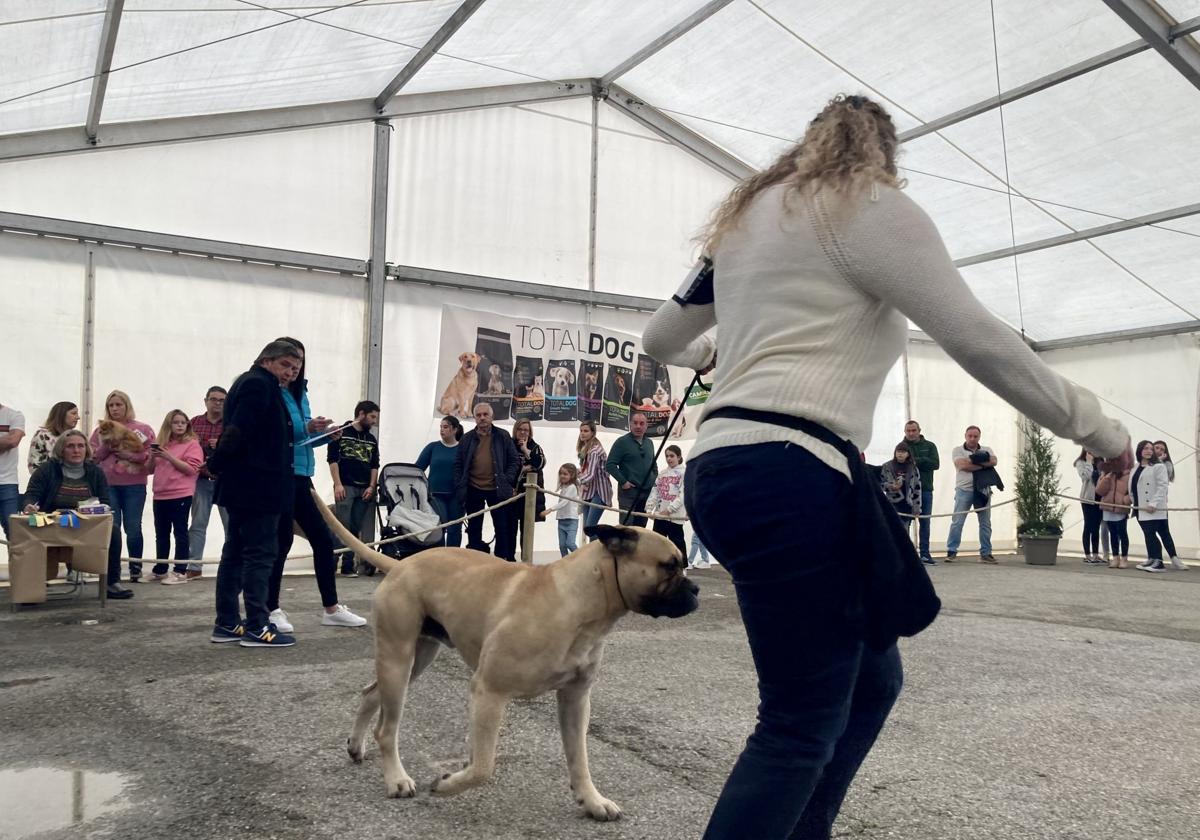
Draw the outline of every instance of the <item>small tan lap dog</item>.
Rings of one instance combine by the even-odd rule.
[[[646,529],[600,525],[586,529],[596,539],[571,555],[545,567],[509,563],[488,554],[459,548],[428,549],[400,562],[367,547],[346,530],[319,499],[317,507],[331,529],[363,560],[388,573],[375,593],[373,615],[376,640],[376,681],[363,690],[363,698],[347,747],[353,761],[362,762],[368,726],[380,714],[373,733],[383,758],[386,792],[391,797],[414,797],[417,787],[399,760],[398,732],[408,686],[436,657],[441,645],[456,648],[473,673],[470,683],[470,756],[465,768],[434,781],[431,792],[448,796],[488,782],[493,775],[498,737],[506,704],[512,698],[530,698],[556,690],[560,728],[573,795],[589,816],[600,821],[620,818],[621,808],[598,792],[591,779],[585,743],[590,713],[590,690],[597,677],[606,638],[618,619],[630,611],[656,617],[683,617],[698,608],[698,587],[684,575],[684,558],[667,538]]]

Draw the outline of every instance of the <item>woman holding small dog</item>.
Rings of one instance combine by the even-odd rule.
[[[134,408],[128,393],[113,389],[105,399],[106,418],[99,422],[90,439],[94,460],[101,468],[110,486],[110,505],[112,509],[113,527],[109,550],[108,578],[109,597],[132,597],[118,594],[125,591],[120,586],[121,532],[123,527],[129,556],[129,581],[135,584],[140,580],[144,545],[142,525],[149,475],[152,470],[150,445],[156,436],[155,430],[136,419]]]
[[[1050,370],[1014,332],[978,303],[957,271],[934,225],[904,192],[896,169],[897,132],[884,108],[863,96],[837,96],[810,122],[803,139],[761,172],[738,185],[717,211],[702,244],[715,273],[697,272],[653,315],[643,337],[645,351],[660,362],[716,372],[685,478],[686,509],[701,539],[732,577],[758,676],[758,721],[716,804],[704,838],[827,839],[846,792],[886,720],[903,682],[900,657],[887,629],[900,607],[879,599],[865,622],[857,606],[869,595],[861,564],[882,561],[911,575],[917,552],[899,529],[892,529],[858,454],[870,437],[874,410],[886,376],[905,348],[909,317],[972,375],[1035,421],[1110,458],[1128,450],[1128,435],[1122,425],[1103,416],[1096,398]],[[847,556],[851,546],[878,547]]]

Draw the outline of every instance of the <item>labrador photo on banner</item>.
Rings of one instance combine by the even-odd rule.
[[[673,412],[677,410],[694,372],[661,364],[644,353],[639,336],[573,322],[537,321],[447,305],[443,306],[436,393],[432,401],[433,414],[471,418],[473,406],[481,401],[491,404],[496,420],[528,419],[538,426],[576,425],[580,420],[592,420],[609,431],[626,431],[631,410],[648,413],[652,433],[662,434]],[[688,401],[687,417],[681,418],[672,436],[694,437],[694,422],[688,422],[698,405],[694,394]]]

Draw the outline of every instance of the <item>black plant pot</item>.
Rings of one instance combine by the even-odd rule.
[[[1030,565],[1055,565],[1057,558],[1057,547],[1060,541],[1060,537],[1054,536],[1033,536],[1025,535],[1020,538],[1023,543],[1025,562]]]

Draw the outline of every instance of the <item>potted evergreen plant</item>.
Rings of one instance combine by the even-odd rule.
[[[1066,507],[1057,494],[1061,493],[1057,456],[1052,438],[1026,417],[1021,424],[1023,445],[1017,460],[1016,500],[1018,516],[1018,536],[1023,544],[1025,563],[1033,565],[1055,565],[1058,544],[1062,534],[1062,520]]]

